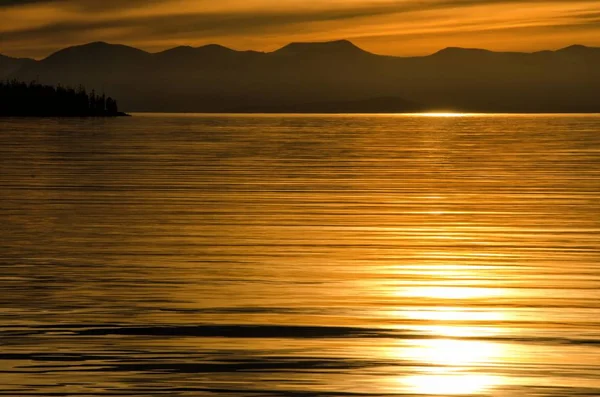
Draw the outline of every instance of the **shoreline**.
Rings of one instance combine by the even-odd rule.
[[[53,114],[41,115],[9,114],[3,115],[5,114],[0,114],[0,118],[106,118],[129,117],[133,117],[132,114],[127,113],[123,112],[120,112],[116,114],[102,115],[69,115],[59,114],[51,115]]]

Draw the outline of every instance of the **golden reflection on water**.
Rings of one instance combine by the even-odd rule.
[[[442,394],[447,395],[480,394],[487,392],[503,384],[503,378],[499,376],[485,373],[485,368],[502,361],[509,353],[502,344],[498,343],[476,340],[449,339],[441,339],[417,340],[396,349],[392,347],[392,355],[398,359],[408,360],[421,364],[420,373],[402,377],[397,379],[410,393],[419,394]],[[446,334],[453,334],[452,327],[448,327]],[[471,330],[470,337],[478,337],[477,333]],[[464,334],[461,329],[456,329],[456,334]],[[439,332],[439,328],[430,329]]]
[[[433,339],[429,340],[422,340],[402,351],[403,356],[417,361],[424,362],[435,366],[460,367],[470,367],[495,361],[502,357],[504,352],[499,344],[482,341],[463,340],[453,339]]]
[[[450,339],[433,339],[429,340],[417,340],[407,346],[406,345],[390,350],[391,355],[398,360],[410,360],[422,365],[417,367],[420,373],[397,378],[396,382],[409,392],[414,394],[441,395],[472,395],[485,393],[504,384],[505,380],[500,376],[483,372],[486,366],[490,366],[506,358],[508,352],[502,344],[482,341]]]
[[[485,369],[506,360],[510,353],[504,344],[482,340],[486,336],[502,333],[496,326],[506,320],[506,314],[501,311],[475,309],[470,305],[478,300],[501,297],[505,291],[502,289],[477,286],[459,286],[451,285],[455,280],[476,279],[477,274],[465,267],[448,265],[422,266],[421,279],[435,279],[436,286],[412,286],[401,288],[395,292],[398,296],[425,299],[455,301],[456,305],[448,306],[430,306],[425,310],[405,310],[397,314],[408,320],[424,322],[418,329],[422,332],[437,337],[433,339],[417,339],[413,341],[404,341],[401,346],[390,348],[390,355],[399,360],[409,360],[417,364],[418,373],[398,378],[397,382],[409,393],[431,395],[472,395],[485,394],[503,384],[503,377],[489,373],[485,373]],[[479,327],[467,326],[473,324],[494,324],[494,327]]]
[[[416,394],[439,395],[472,395],[485,393],[493,388],[498,382],[498,377],[487,375],[465,374],[450,374],[441,372],[423,375],[408,376],[400,380],[403,386],[409,388],[411,392]]]
[[[495,288],[469,287],[463,287],[445,286],[439,287],[419,287],[409,288],[405,295],[417,297],[444,299],[464,299],[481,298],[499,296],[502,294],[502,290]]]
[[[428,115],[240,116],[170,115],[103,120],[8,120],[0,125],[0,157],[2,161],[0,205],[5,219],[0,248],[0,300],[0,384],[8,395],[141,395],[202,393],[220,395],[380,395],[600,396],[600,217],[599,116],[460,115],[441,112]]]
[[[440,118],[447,117],[451,118],[460,117],[466,117],[478,115],[475,113],[466,113],[447,111],[438,111],[440,112],[435,112],[419,113],[418,116],[433,117]]]
[[[410,310],[402,312],[404,317],[413,320],[439,321],[468,323],[469,322],[480,322],[484,321],[493,322],[502,321],[506,319],[505,313],[486,310],[466,309],[462,309],[458,307],[439,307],[434,309],[420,310]]]

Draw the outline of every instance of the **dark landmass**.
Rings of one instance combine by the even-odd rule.
[[[243,107],[231,108],[228,112],[235,113],[257,113],[261,112],[270,113],[351,113],[404,113],[423,112],[429,110],[426,106],[400,98],[388,97],[359,100],[343,101],[320,102],[297,104],[287,104],[268,106],[261,105],[255,106],[251,105]]]
[[[364,113],[433,111],[496,112],[600,112],[600,48],[576,45],[554,51],[544,51],[532,53],[496,52],[479,49],[447,48],[429,56],[417,57],[397,57],[376,55],[363,50],[347,40],[322,43],[293,43],[273,52],[237,51],[218,45],[198,47],[178,47],[158,53],[150,53],[131,47],[100,42],[63,49],[40,61],[0,57],[0,79],[13,78],[22,81],[37,80],[44,84],[83,85],[96,91],[105,90],[118,97],[122,105],[132,111],[199,112],[359,112]]]
[[[118,111],[117,101],[104,95],[97,95],[93,90],[89,95],[81,85],[77,90],[60,86],[56,87],[32,82],[28,84],[14,80],[4,83],[0,82],[0,116],[35,117],[108,117],[127,116],[127,114]]]

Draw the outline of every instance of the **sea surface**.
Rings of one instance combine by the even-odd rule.
[[[600,396],[600,115],[198,115],[139,114],[127,119],[0,119],[0,396],[464,396]]]

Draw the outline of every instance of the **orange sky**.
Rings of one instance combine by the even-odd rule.
[[[41,58],[60,48],[95,41],[105,41],[130,45],[150,51],[157,51],[179,45],[199,46],[210,43],[219,43],[235,49],[270,51],[293,41],[319,41],[347,38],[370,52],[394,55],[426,55],[448,46],[475,47],[496,50],[529,51],[560,48],[573,44],[600,46],[600,0],[577,0],[549,1],[527,0],[317,0],[311,2],[303,0],[8,0],[1,0],[0,5],[0,54]]]

